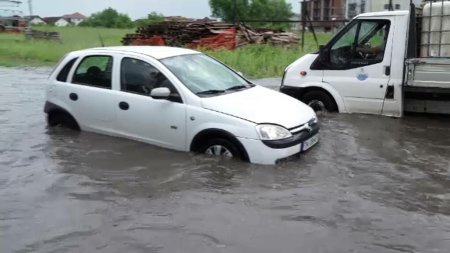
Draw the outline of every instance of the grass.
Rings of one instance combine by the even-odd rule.
[[[65,27],[61,28],[53,27],[39,27],[38,30],[47,31],[56,31],[60,33],[62,39],[62,43],[49,41],[27,40],[23,35],[7,34],[0,34],[0,66],[52,66],[65,54],[71,51],[100,46],[99,32],[100,33],[106,46],[112,46],[121,45],[121,39],[125,34],[134,32],[134,29],[101,29],[78,27]],[[281,76],[286,66],[306,53],[316,51],[317,47],[313,39],[311,34],[307,34],[305,40],[305,49],[301,50],[300,46],[290,47],[285,47],[266,45],[251,45],[240,48],[233,51],[225,50],[201,50],[216,58],[235,69],[242,72],[247,76],[251,78],[259,78],[266,77]],[[319,44],[323,44],[330,39],[331,34],[318,34]]]
[[[121,39],[125,34],[134,32],[133,29],[103,29],[75,27],[66,27],[62,28],[50,27],[40,27],[36,30],[47,31],[56,31],[60,33],[62,42],[35,40],[27,40],[23,35],[9,34],[0,34],[0,65],[7,66],[30,65],[34,66],[51,65],[55,64],[62,56],[68,52],[81,49],[101,46],[99,35],[100,32],[106,46],[112,46],[121,45]]]
[[[305,38],[305,46],[303,51],[300,46],[288,47],[265,45],[252,45],[239,48],[233,51],[223,50],[206,50],[205,52],[235,69],[244,73],[244,75],[253,78],[257,78],[281,76],[288,65],[305,54],[312,52],[319,50],[318,49],[311,34],[308,34]],[[318,38],[319,44],[324,44],[331,38],[331,34],[318,34]]]

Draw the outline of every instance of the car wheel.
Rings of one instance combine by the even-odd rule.
[[[319,112],[335,112],[337,111],[337,107],[335,102],[333,98],[331,97],[326,93],[322,91],[314,90],[316,91],[310,91],[305,94],[302,98],[302,101],[313,109],[314,111]]]
[[[200,152],[210,156],[216,156],[221,157],[227,159],[242,159],[242,156],[239,150],[236,145],[226,139],[220,138],[209,139],[201,149]]]
[[[79,126],[74,118],[70,115],[66,113],[54,112],[56,113],[52,113],[48,114],[47,119],[48,125],[52,127],[53,126],[61,125],[70,129],[77,130],[81,129],[79,127]]]

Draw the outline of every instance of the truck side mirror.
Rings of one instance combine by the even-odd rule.
[[[327,62],[329,58],[329,52],[330,52],[328,48],[322,45],[318,47],[321,49],[319,49],[319,53],[320,61],[323,63]]]
[[[330,51],[328,47],[321,45],[320,44],[319,49],[318,56],[311,66],[311,69],[324,69],[324,67],[328,65],[330,56]]]

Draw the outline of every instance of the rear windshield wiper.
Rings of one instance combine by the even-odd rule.
[[[223,90],[208,90],[199,92],[195,93],[198,95],[209,95],[222,93],[226,92]]]

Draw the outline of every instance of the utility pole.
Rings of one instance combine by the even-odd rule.
[[[237,21],[237,0],[233,0],[233,22],[236,27]]]
[[[389,11],[393,11],[394,10],[393,5],[393,1],[391,0],[389,0]]]
[[[31,18],[32,20],[31,16],[33,16],[33,13],[32,0],[28,0],[29,12],[30,20],[29,18],[28,24],[28,28],[31,32],[32,31],[31,24]]]
[[[29,10],[29,15],[32,16],[33,16],[33,15],[32,0],[28,0]]]
[[[304,48],[305,33],[306,25],[306,16],[307,14],[306,4],[308,3],[303,0],[301,3],[301,14],[302,30],[301,43],[302,51]]]

